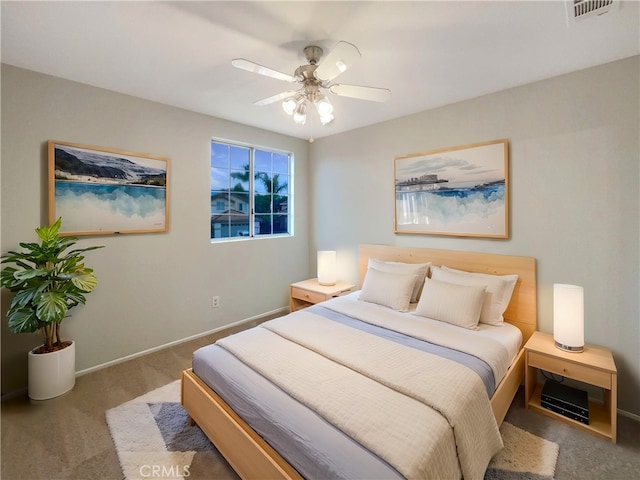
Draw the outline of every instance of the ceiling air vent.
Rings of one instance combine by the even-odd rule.
[[[578,21],[590,17],[604,14],[610,10],[615,0],[568,0],[566,2],[568,21]]]

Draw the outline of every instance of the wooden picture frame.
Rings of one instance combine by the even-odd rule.
[[[97,235],[135,233],[155,233],[169,231],[169,159],[144,154],[121,151],[113,149],[49,140],[48,147],[49,222],[54,223],[58,217],[62,217],[62,235]]]
[[[394,195],[395,199],[394,232],[400,234],[426,234],[473,237],[509,238],[509,209],[508,140],[493,141],[395,157],[394,162]]]

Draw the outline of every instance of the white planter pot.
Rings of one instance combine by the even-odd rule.
[[[70,346],[58,351],[42,354],[36,354],[30,351],[28,355],[28,394],[31,399],[36,400],[45,400],[59,396],[71,390],[75,384],[75,342],[72,342]]]

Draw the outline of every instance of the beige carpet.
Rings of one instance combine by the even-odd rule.
[[[180,404],[180,382],[175,381],[107,411],[106,418],[117,452],[124,478],[129,480],[155,478],[172,479],[187,478],[191,479],[236,478],[235,474],[224,461],[199,428],[188,426],[186,413]],[[557,444],[543,439],[505,422],[501,427],[505,448],[492,459],[484,480],[499,480],[549,479],[553,477],[559,449]]]

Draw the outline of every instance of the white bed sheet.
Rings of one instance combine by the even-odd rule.
[[[499,342],[506,347],[512,363],[521,348],[523,339],[522,334],[519,328],[506,322],[501,326],[494,326],[480,323],[477,330],[465,330],[475,335],[493,339]],[[460,331],[461,327],[425,317],[417,317],[428,324],[432,323],[435,325],[455,331]],[[408,312],[394,312],[398,315],[412,315],[414,319],[418,316],[413,315],[417,307],[417,303],[411,303]],[[343,298],[358,300],[360,292],[359,290],[345,295]],[[380,306],[384,311],[389,311],[387,307]],[[496,379],[496,383],[499,383],[499,379]]]

